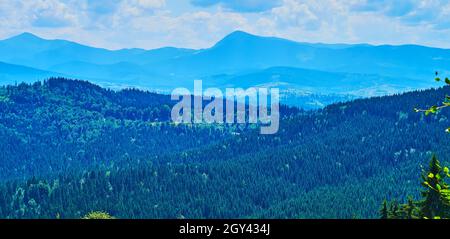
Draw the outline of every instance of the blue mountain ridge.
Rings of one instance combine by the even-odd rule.
[[[223,88],[228,86],[239,87],[262,86],[280,86],[286,98],[309,95],[334,95],[360,97],[390,94],[415,89],[428,88],[433,86],[430,79],[435,71],[449,72],[450,60],[450,50],[414,45],[393,46],[389,45],[345,44],[302,43],[280,38],[258,36],[237,30],[225,37],[209,49],[187,49],[168,47],[153,50],[133,49],[110,50],[82,45],[74,42],[62,40],[46,40],[30,33],[25,33],[0,41],[0,61],[8,64],[21,65],[45,72],[42,77],[50,75],[62,75],[89,80],[99,84],[118,88],[131,86],[168,92],[177,87],[192,87],[194,79],[203,79],[205,85]],[[0,83],[26,80],[21,76],[12,74],[3,67]]]
[[[24,82],[28,83],[32,83],[46,78],[53,77],[67,77],[67,75],[59,73],[47,71],[42,70],[24,66],[4,63],[5,62],[0,62],[0,82],[3,84],[8,84],[12,85],[12,84]]]

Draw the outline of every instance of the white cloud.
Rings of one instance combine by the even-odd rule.
[[[42,27],[61,27],[73,25],[77,24],[78,18],[77,14],[73,11],[71,7],[67,6],[67,4],[57,0],[39,0],[35,1],[23,1],[24,7],[29,9],[28,10],[31,23],[33,26]]]
[[[224,8],[227,9],[238,12],[263,12],[271,9],[280,5],[282,0],[224,0],[189,0],[194,5],[202,7],[211,7],[209,6],[219,5]]]
[[[309,29],[314,30],[319,28],[322,21],[319,16],[317,16],[315,11],[313,10],[313,6],[309,5],[304,2],[303,3],[298,1],[290,0],[285,0],[283,5],[279,7],[272,9],[272,13],[274,20],[278,22],[278,26],[283,27],[299,27],[305,29]]]
[[[450,2],[447,0],[404,0],[400,1],[380,0],[361,0],[352,5],[352,9],[356,11],[369,12],[377,13],[379,15],[397,19],[408,25],[416,26],[422,25],[426,25],[437,29],[450,28],[450,22],[448,10],[450,7]]]
[[[139,16],[146,13],[159,9],[165,6],[165,0],[123,0],[120,5],[118,12],[126,16]]]
[[[160,8],[164,6],[165,6],[165,0],[135,0],[130,2],[135,2],[136,5],[146,8]]]
[[[137,17],[130,20],[128,26],[128,34],[122,37],[125,44],[131,38],[135,39],[139,46],[148,45],[150,48],[168,46],[167,45],[198,48],[207,47],[219,40],[226,34],[236,29],[248,29],[248,19],[237,13],[227,12],[215,12],[199,11],[191,13],[187,13],[177,16],[172,16],[168,11],[159,11],[152,15]]]
[[[386,0],[283,0],[261,12],[236,10],[221,4],[211,7],[200,8],[193,6],[184,10],[174,9],[174,0],[0,0],[0,38],[26,31],[30,31],[48,38],[65,38],[87,44],[110,48],[134,47],[151,48],[165,46],[200,48],[209,47],[227,34],[235,30],[242,30],[261,35],[273,35],[303,42],[354,43],[358,42],[395,44],[412,43],[450,47],[450,3],[443,0],[405,0],[394,3]],[[221,2],[215,0],[209,2]],[[248,3],[257,2],[252,0]]]
[[[0,0],[0,11],[3,21],[8,23],[8,25],[5,24],[4,28],[11,28],[28,26],[47,27],[60,27],[73,25],[77,23],[78,17],[75,9],[69,6],[68,3],[57,0],[30,0],[16,1]]]

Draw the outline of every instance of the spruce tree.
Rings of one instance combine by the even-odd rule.
[[[402,219],[418,219],[417,213],[418,215],[417,208],[417,202],[413,201],[415,200],[410,196],[409,198],[408,196],[408,202],[405,204],[401,205],[400,214],[401,214],[400,217]]]
[[[398,201],[394,200],[390,205],[388,214],[388,218],[391,219],[401,219],[400,211],[400,207]]]
[[[382,206],[380,210],[380,219],[389,219],[389,212],[387,202],[387,200],[384,200]]]
[[[420,193],[424,199],[419,203],[420,207],[420,216],[424,218],[432,219],[439,218],[450,218],[450,201],[448,196],[449,194],[449,186],[444,181],[445,178],[448,177],[448,168],[442,168],[439,161],[434,154],[429,166],[429,171],[422,175],[423,181],[422,186],[426,189]]]

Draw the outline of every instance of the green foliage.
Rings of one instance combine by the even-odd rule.
[[[415,219],[419,218],[417,216],[419,212],[417,211],[419,210],[417,207],[416,203],[412,197],[408,197],[408,201],[407,204],[403,205],[401,214],[402,214],[401,218],[410,219]]]
[[[431,114],[436,114],[440,112],[441,110],[445,108],[450,107],[450,97],[448,96],[447,95],[441,105],[437,106],[438,105],[434,105],[424,110],[422,109],[414,108],[415,113],[416,112],[424,112],[426,116],[429,116]],[[440,82],[441,80],[441,78],[437,76],[439,76],[439,72],[436,72],[436,76],[435,81]],[[444,81],[446,85],[450,85],[450,80],[447,76]],[[445,132],[450,133],[450,128],[447,128]]]
[[[391,219],[399,219],[401,217],[400,210],[400,206],[399,204],[395,199],[390,205],[388,212],[388,218]]]
[[[443,169],[435,155],[432,159],[428,171],[421,176],[423,181],[422,186],[426,189],[421,192],[423,200],[419,202],[420,210],[420,216],[427,218],[450,218],[450,198],[448,195],[449,187],[445,180],[448,176],[448,168]]]
[[[422,173],[422,186],[424,189],[421,193],[422,200],[415,201],[410,196],[407,203],[400,205],[395,201],[392,204],[387,213],[388,215],[387,219],[439,219],[450,218],[450,193],[449,186],[445,181],[446,178],[450,176],[448,173],[450,169],[441,167],[440,163],[435,155],[432,156],[428,171]],[[384,200],[382,208],[381,215],[381,219],[386,219],[384,209],[387,204]]]
[[[389,217],[389,212],[387,200],[384,200],[382,206],[380,210],[380,218],[383,219],[388,219]]]
[[[94,211],[89,213],[81,219],[95,219],[100,220],[117,219],[113,217],[112,216],[105,212]]]

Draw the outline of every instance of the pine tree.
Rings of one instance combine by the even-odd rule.
[[[445,179],[450,176],[448,167],[442,168],[440,163],[435,155],[432,156],[428,171],[422,174],[423,181],[422,186],[426,189],[421,192],[423,199],[417,202],[410,196],[407,203],[399,205],[397,201],[393,201],[388,208],[388,203],[384,200],[380,213],[381,218],[394,219],[439,219],[450,218],[450,187],[445,181]]]
[[[400,214],[400,207],[398,201],[394,200],[390,205],[388,212],[388,219],[401,219]]]
[[[380,210],[380,219],[389,219],[389,213],[388,209],[387,200],[384,200],[382,206]]]
[[[448,195],[449,190],[449,186],[444,181],[445,178],[448,177],[449,169],[441,167],[440,163],[434,154],[429,166],[429,171],[422,175],[423,181],[422,186],[426,189],[420,193],[424,199],[419,203],[420,207],[420,216],[424,218],[432,219],[437,218],[450,218],[450,201]]]
[[[402,219],[416,219],[418,218],[417,213],[417,208],[416,204],[417,204],[412,197],[408,197],[408,202],[405,204],[401,205],[400,214],[401,214],[400,217]]]

